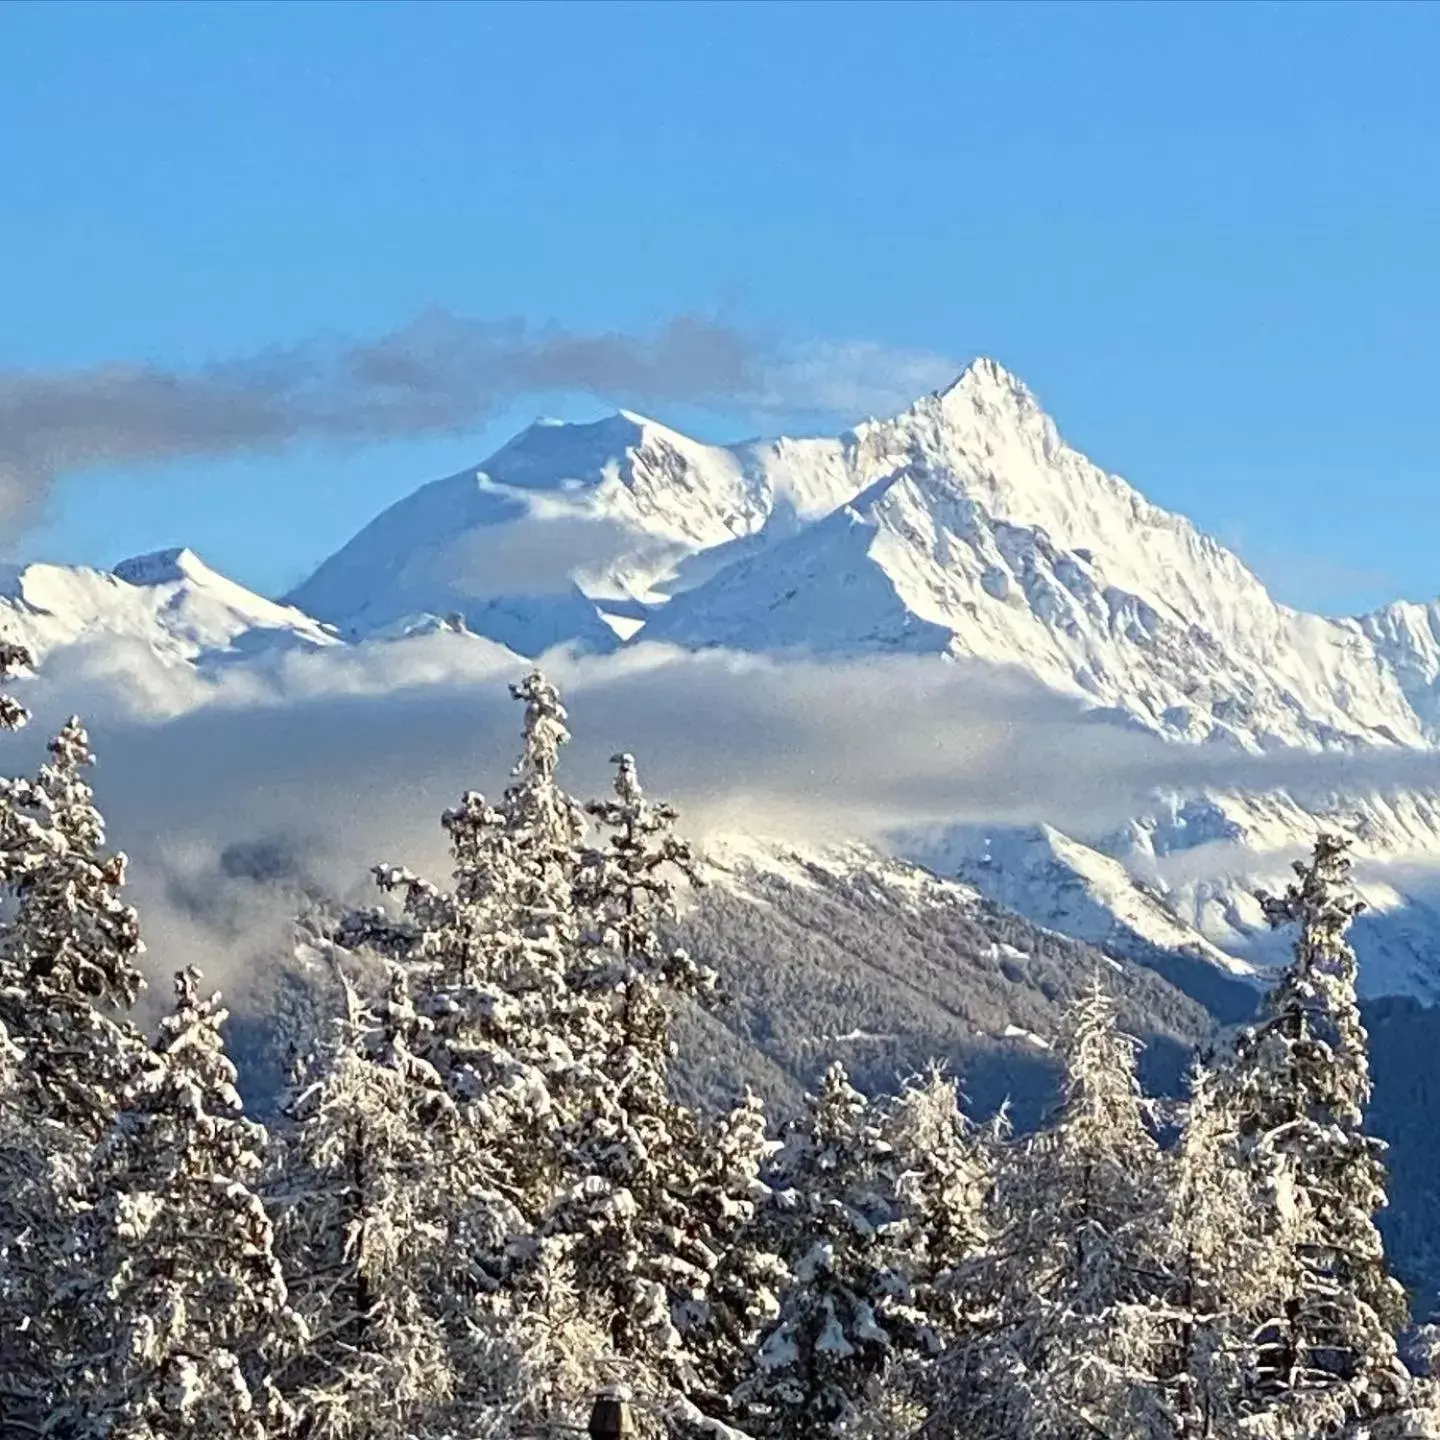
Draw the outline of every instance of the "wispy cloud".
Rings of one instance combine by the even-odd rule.
[[[759,377],[761,387],[751,402],[756,409],[782,415],[799,412],[825,416],[843,416],[850,420],[897,413],[926,393],[944,387],[955,379],[963,367],[955,359],[933,352],[896,349],[869,341],[814,341],[781,348]]]
[[[952,362],[857,343],[786,345],[716,319],[681,314],[648,336],[531,326],[522,321],[473,319],[438,310],[386,335],[364,340],[320,339],[184,370],[127,361],[69,371],[0,371],[0,526],[12,533],[34,520],[58,477],[108,467],[141,468],[180,460],[280,450],[302,442],[348,445],[466,430],[507,402],[528,394],[567,392],[639,408],[694,405],[749,412],[758,417],[799,414],[851,418],[895,408],[954,375]]]

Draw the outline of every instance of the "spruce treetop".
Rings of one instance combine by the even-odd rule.
[[[0,685],[27,673],[33,666],[33,657],[24,646],[8,641],[0,641]],[[29,711],[11,696],[0,690],[0,730],[14,731],[23,727],[29,719]]]

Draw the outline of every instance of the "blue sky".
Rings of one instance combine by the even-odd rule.
[[[1414,4],[858,4],[434,5],[410,4],[0,5],[0,370],[50,372],[126,360],[184,368],[326,336],[372,337],[436,305],[465,315],[643,332],[682,312],[702,312],[795,341],[860,339],[905,352],[995,356],[1029,381],[1073,443],[1240,549],[1284,600],[1336,610],[1440,593],[1433,410],[1440,377],[1439,7]],[[68,476],[20,554],[92,563],[181,542],[257,588],[284,589],[387,503],[421,482],[478,460],[536,411],[594,414],[594,399],[539,395],[508,404],[469,434]],[[722,410],[680,417],[715,439],[752,430],[754,417]]]

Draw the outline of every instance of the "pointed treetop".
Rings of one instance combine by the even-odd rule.
[[[73,771],[94,765],[95,759],[87,732],[78,716],[71,716],[49,743],[47,749],[58,767]]]
[[[183,1091],[196,1084],[204,1094],[206,1108],[237,1118],[242,1114],[243,1106],[236,1089],[237,1072],[225,1049],[221,1028],[230,1015],[221,1005],[218,991],[204,997],[200,990],[202,974],[193,964],[175,973],[173,983],[175,1002],[173,1010],[161,1020],[153,1050],[165,1059],[167,1067],[156,1075],[157,1094],[166,1093],[165,1085],[173,1083]]]
[[[513,773],[519,781],[534,780],[546,785],[554,781],[560,747],[569,741],[568,716],[557,690],[538,669],[521,681],[510,686],[512,697],[525,702],[524,745],[521,759]]]
[[[1311,859],[1294,861],[1292,867],[1299,882],[1292,882],[1281,897],[1261,892],[1257,896],[1272,927],[1277,928],[1293,923],[1310,924],[1321,922],[1342,932],[1365,907],[1354,891],[1351,876],[1350,840],[1332,833],[1323,832],[1316,836]]]
[[[33,814],[25,873],[14,881],[15,912],[3,946],[6,961],[53,997],[61,993],[129,1008],[144,983],[135,962],[144,952],[136,911],[121,899],[126,867],[124,854],[104,852],[104,822],[81,770],[93,762],[86,733],[77,720],[70,719],[50,745],[51,760],[41,768],[36,782],[25,787],[25,806]]]
[[[617,766],[614,788],[617,797],[623,805],[634,805],[643,800],[643,790],[638,778],[638,772],[634,756],[628,752],[621,752],[611,756],[611,763]]]
[[[198,967],[190,965],[176,972],[173,979],[176,1010],[187,1010],[196,1008],[200,1002],[199,986],[202,977]],[[217,991],[211,998],[218,1002],[219,996]]]
[[[862,1127],[869,1108],[869,1100],[851,1084],[845,1064],[836,1060],[827,1068],[818,1093],[808,1100],[816,1133],[819,1137],[836,1140],[854,1138]]]
[[[679,813],[671,804],[649,802],[638,776],[638,768],[634,756],[626,751],[611,756],[610,762],[617,767],[612,786],[615,799],[591,801],[585,811],[605,825],[626,830],[626,840],[632,844],[641,836],[663,836],[656,853],[660,862],[672,863],[695,885],[699,880],[690,846],[670,833]]]
[[[33,657],[25,647],[8,641],[0,641],[0,684],[24,674],[33,667]],[[0,730],[16,730],[23,727],[29,718],[29,712],[9,695],[0,692]]]
[[[1069,1071],[1069,1086],[1072,1093],[1085,1084],[1086,1077],[1103,1076],[1111,1080],[1123,1078],[1128,1089],[1140,1094],[1135,1069],[1137,1041],[1118,1030],[1118,1004],[1095,974],[1066,1017],[1061,1046]]]
[[[504,815],[487,802],[483,794],[474,790],[463,793],[458,805],[442,814],[441,823],[449,838],[457,879],[457,893],[464,899],[476,899],[477,884],[484,872],[483,862],[487,847],[496,832],[504,823]]]
[[[1324,832],[1317,837],[1311,859],[1294,863],[1297,879],[1282,896],[1258,895],[1272,926],[1297,925],[1293,960],[1266,998],[1267,1017],[1237,1040],[1238,1080],[1253,1091],[1251,1103],[1264,1123],[1252,1116],[1256,1130],[1270,1131],[1285,1123],[1279,1117],[1310,1114],[1317,1102],[1351,1125],[1358,1125],[1370,1096],[1368,1041],[1357,1001],[1357,956],[1347,936],[1351,923],[1363,907],[1350,881],[1349,841]]]
[[[160,1022],[160,1032],[154,1046],[158,1053],[173,1054],[187,1048],[199,1028],[216,1031],[229,1017],[229,1012],[222,1007],[218,990],[205,997],[201,992],[202,972],[192,964],[174,973],[172,984],[174,997],[174,1009]]]

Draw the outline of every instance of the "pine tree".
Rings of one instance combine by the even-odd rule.
[[[143,983],[136,963],[143,951],[136,912],[120,898],[125,876],[125,855],[104,852],[104,825],[82,771],[94,762],[85,730],[73,717],[50,744],[50,759],[35,782],[12,783],[27,850],[9,878],[16,903],[0,949],[0,1019],[28,1056],[22,1079],[37,1115],[92,1142],[107,1128],[137,1044],[133,1029],[116,1025],[106,1013],[131,1007]]]
[[[25,1058],[0,1017],[0,1428],[9,1423],[16,1429],[31,1409],[35,1367],[26,1325],[34,1297],[29,1286],[28,1242],[35,1226],[35,1194],[44,1174],[43,1150],[20,1100],[21,1071]],[[14,804],[14,782],[0,777],[0,884],[10,884],[24,864],[24,841]],[[30,653],[16,644],[0,641],[0,686],[30,669]],[[0,688],[0,732],[15,732],[29,721],[27,709]]]
[[[55,1421],[74,1436],[134,1440],[210,1440],[220,1434],[254,1440],[281,1433],[289,1420],[271,1378],[271,1367],[304,1333],[290,1310],[267,1213],[254,1188],[260,1177],[266,1137],[263,1127],[245,1118],[220,1029],[227,1015],[215,997],[201,998],[198,972],[190,967],[175,976],[175,1009],[162,1020],[159,1038],[95,1158],[102,1196],[82,1227],[82,1306],[90,1319]]]
[[[688,1389],[699,1378],[683,1332],[703,1309],[716,1258],[691,1203],[697,1187],[714,1182],[703,1125],[668,1093],[672,1058],[669,1007],[680,995],[704,1002],[714,993],[715,976],[664,940],[663,926],[675,917],[674,875],[696,878],[690,848],[673,833],[676,811],[645,797],[631,755],[617,755],[614,799],[593,802],[587,810],[609,834],[606,844],[587,850],[576,878],[575,895],[583,947],[578,980],[588,1027],[580,1051],[591,1067],[592,1085],[580,1127],[571,1129],[568,1165],[575,1178],[547,1224],[550,1234],[569,1233],[577,1284],[611,1334],[615,1353]]]
[[[305,1434],[319,1440],[408,1440],[425,1432],[453,1395],[454,1377],[442,1317],[433,1302],[444,1290],[434,1262],[444,1255],[444,1209],[437,1196],[433,1155],[436,1133],[455,1123],[455,1111],[436,1071],[414,1053],[426,1025],[411,1006],[403,974],[395,972],[380,1003],[366,1007],[342,973],[347,1010],[309,1058],[286,1108],[293,1125],[285,1135],[277,1197],[280,1213],[278,1241],[294,1306],[312,1338],[286,1375],[285,1391],[295,1401]]]
[[[483,1411],[488,1425],[503,1413],[548,1422],[574,1406],[569,1387],[585,1356],[585,1387],[593,1386],[592,1338],[573,1279],[574,1235],[546,1230],[559,1196],[582,1193],[573,1154],[605,1085],[598,1069],[606,1035],[596,1002],[579,987],[580,951],[573,893],[585,823],[583,810],[557,784],[558,753],[568,737],[565,712],[554,687],[536,672],[510,690],[526,706],[522,754],[498,806],[469,791],[443,818],[454,862],[452,885],[446,891],[399,867],[377,867],[378,883],[401,900],[398,917],[374,910],[345,918],[336,933],[342,946],[377,951],[405,970],[424,1030],[415,1036],[414,1056],[434,1070],[455,1113],[455,1122],[432,1136],[430,1184],[443,1201],[431,1310],[444,1325],[457,1402]],[[515,1383],[497,1390],[496,1376],[508,1367]]]
[[[1159,1148],[1149,1129],[1136,1071],[1135,1044],[1117,1030],[1114,1002],[1095,984],[1069,1015],[1061,1051],[1066,1065],[1064,1101],[1053,1126],[1016,1146],[997,1181],[995,1258],[984,1287],[995,1307],[991,1323],[960,1342],[945,1363],[945,1392],[937,1429],[967,1440],[1012,1440],[1016,1436],[1069,1440],[1098,1435],[1142,1436],[1157,1433],[1153,1385],[1165,1334],[1151,1319],[1158,1284]]]
[[[435,1158],[456,1207],[451,1223],[459,1247],[459,1226],[469,1230],[464,1268],[472,1294],[495,1290],[507,1268],[508,1224],[515,1210],[534,1219],[546,1211],[559,1181],[559,1094],[589,1090],[573,1044],[580,1024],[570,978],[575,962],[574,918],[570,897],[583,829],[583,811],[557,787],[555,775],[559,749],[567,737],[564,712],[553,688],[537,673],[511,689],[526,705],[524,744],[512,783],[497,808],[472,791],[442,817],[454,863],[451,889],[443,890],[400,866],[378,866],[374,873],[382,889],[400,898],[398,918],[374,910],[345,917],[336,934],[342,946],[375,950],[405,968],[427,1033],[417,1039],[417,1055],[438,1074],[461,1119]]]
[[[43,1297],[35,1268],[37,1237],[52,1235],[59,1244],[44,1147],[35,1130],[32,1117],[20,1103],[19,1077],[25,1056],[0,1025],[0,1434],[21,1431],[22,1424],[37,1424],[47,1388],[47,1353],[36,1345],[40,1338],[35,1319],[37,1301]]]
[[[1365,1421],[1401,1406],[1408,1383],[1394,1339],[1408,1318],[1404,1292],[1388,1272],[1374,1213],[1386,1202],[1382,1143],[1362,1132],[1370,1091],[1368,1044],[1356,997],[1356,959],[1346,934],[1361,905],[1351,886],[1348,842],[1331,835],[1319,836],[1310,863],[1296,862],[1296,880],[1281,897],[1261,896],[1272,926],[1299,925],[1293,962],[1271,993],[1264,1021],[1241,1037],[1227,1085],[1255,1191],[1264,1197],[1263,1236],[1293,1256],[1291,1281],[1264,1315],[1251,1405],[1294,1414],[1311,1435],[1338,1428],[1351,1418]]]
[[[1258,1362],[1255,1334],[1257,1317],[1265,1315],[1273,1297],[1288,1290],[1294,1279],[1293,1228],[1280,1216],[1268,1231],[1257,1222],[1261,1198],[1253,1190],[1251,1173],[1243,1162],[1236,1114],[1217,1075],[1198,1067],[1193,1072],[1183,1128],[1169,1168],[1164,1263],[1167,1279],[1165,1306],[1169,1336],[1154,1394],[1169,1423],[1163,1432],[1187,1440],[1238,1435],[1246,1422],[1244,1402],[1248,1381]]]
[[[121,898],[126,858],[104,851],[104,825],[82,771],[94,762],[84,729],[72,718],[49,746],[50,759],[35,779],[0,783],[0,878],[10,896],[6,923],[0,933],[0,1024],[16,1053],[8,1108],[23,1147],[0,1167],[0,1213],[16,1218],[6,1243],[4,1378],[5,1413],[15,1424],[51,1408],[55,1376],[74,1342],[71,1313],[63,1301],[72,1267],[74,1225],[94,1200],[89,1166],[92,1146],[112,1122],[119,1099],[144,1048],[138,1032],[115,1013],[130,1007],[142,983],[136,962],[143,951],[136,914]],[[8,703],[0,708],[16,723],[24,713]]]
[[[886,1116],[885,1132],[890,1151],[898,1213],[890,1244],[901,1256],[914,1304],[926,1319],[926,1346],[932,1353],[952,1342],[966,1325],[965,1271],[987,1252],[991,1239],[985,1201],[993,1181],[991,1156],[961,1111],[957,1083],[936,1065],[907,1081]]]
[[[748,1089],[741,1103],[706,1126],[707,1168],[696,1186],[691,1204],[692,1222],[699,1243],[708,1254],[708,1279],[702,1296],[677,1308],[677,1323],[694,1364],[696,1397],[707,1411],[722,1418],[730,1414],[732,1393],[759,1345],[763,1333],[779,1316],[779,1293],[787,1278],[785,1262],[774,1250],[775,1228],[766,1221],[775,1197],[763,1177],[779,1143],[769,1139],[763,1102]]]
[[[885,1190],[893,1196],[895,1221],[885,1227],[883,1241],[893,1292],[889,1310],[905,1317],[904,1339],[884,1382],[864,1410],[861,1429],[883,1438],[914,1430],[940,1401],[939,1388],[945,1370],[935,1362],[981,1325],[985,1307],[975,1292],[974,1280],[988,1256],[990,1233],[987,1200],[994,1180],[991,1148],[961,1112],[957,1085],[938,1064],[905,1080],[899,1094],[883,1108]]]
[[[892,1198],[885,1193],[883,1163],[888,1157],[875,1108],[850,1085],[843,1067],[836,1063],[828,1071],[818,1094],[809,1098],[807,1119],[791,1132],[779,1167],[784,1186],[776,1198],[786,1219],[782,1241],[789,1272],[776,1321],[765,1332],[748,1376],[737,1389],[736,1400],[746,1429],[775,1440],[806,1440],[847,1430],[880,1384],[912,1321],[896,1304],[897,1278],[888,1270],[883,1234],[893,1219]]]

